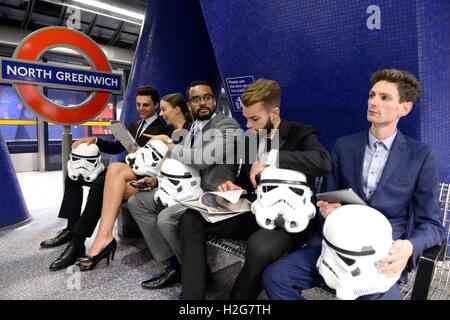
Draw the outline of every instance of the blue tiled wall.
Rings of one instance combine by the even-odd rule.
[[[369,30],[365,23],[372,14],[365,11],[374,1],[303,1],[293,0],[273,1],[269,0],[225,1],[200,0],[217,62],[224,82],[229,78],[252,75],[255,79],[262,77],[278,80],[282,87],[282,113],[284,117],[313,124],[318,129],[325,146],[330,150],[337,137],[366,129],[370,126],[366,120],[367,95],[370,88],[370,74],[379,69],[389,67],[409,70],[419,76],[424,88],[424,96],[416,104],[411,114],[401,120],[399,127],[403,133],[432,145],[440,154],[441,179],[449,181],[449,119],[448,115],[449,57],[448,25],[449,5],[448,1],[396,1],[377,1],[381,15],[381,29]],[[245,125],[239,110],[235,110],[234,115]],[[426,110],[420,110],[425,101]]]

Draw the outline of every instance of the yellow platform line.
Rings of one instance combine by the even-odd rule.
[[[0,125],[35,125],[37,124],[37,120],[29,120],[9,119],[0,119]],[[79,125],[83,126],[109,126],[111,122],[107,121],[89,121]],[[59,125],[57,124],[49,123],[49,125]]]

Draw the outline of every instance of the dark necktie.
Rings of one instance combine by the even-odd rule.
[[[196,139],[198,134],[200,133],[200,129],[198,125],[197,124],[194,128],[194,129],[191,135],[190,147],[192,148],[194,144],[195,140]]]

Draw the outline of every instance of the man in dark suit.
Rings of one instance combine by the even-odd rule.
[[[346,188],[351,188],[372,207],[383,213],[392,225],[394,242],[379,272],[390,277],[397,277],[407,268],[414,267],[423,250],[438,244],[443,240],[444,232],[438,206],[438,168],[434,152],[426,145],[403,135],[397,128],[398,120],[410,112],[420,92],[419,82],[410,72],[393,69],[384,69],[372,74],[372,87],[369,93],[367,119],[371,124],[370,131],[343,137],[337,140],[332,154],[333,164],[332,173],[327,179],[326,187],[328,191]],[[301,290],[315,287],[324,282],[316,267],[316,262],[321,252],[321,233],[317,232],[305,248],[297,251],[281,259],[266,269],[263,278],[264,287],[270,299],[302,299]],[[364,296],[360,299],[401,299],[398,283],[386,292]],[[342,204],[319,201],[317,205],[324,219]]]
[[[258,155],[254,162],[248,151],[244,153],[244,165],[236,182],[227,181],[219,186],[220,191],[239,189],[243,186],[251,194],[256,187],[256,177],[267,165],[273,165],[279,168],[300,171],[307,176],[309,185],[314,191],[314,177],[326,175],[331,171],[331,159],[328,153],[319,140],[318,133],[311,125],[289,122],[280,117],[281,88],[276,81],[260,79],[245,88],[241,98],[243,106],[243,114],[247,121],[247,128],[251,129],[260,136],[265,136],[258,144]],[[204,299],[208,270],[206,262],[206,243],[208,234],[226,238],[248,240],[245,263],[234,284],[230,299],[256,299],[262,289],[261,284],[261,278],[264,268],[287,252],[295,245],[300,245],[307,232],[297,234],[289,233],[282,229],[269,230],[260,228],[253,214],[249,212],[232,218],[214,223],[207,222],[196,211],[189,210],[183,215],[181,227],[182,261],[182,275],[183,299]],[[245,150],[252,150],[251,146],[247,144]],[[309,228],[313,228],[314,222],[310,222]]]
[[[103,190],[105,179],[106,168],[94,181],[88,183],[83,180],[75,181],[66,176],[64,194],[58,217],[68,219],[67,227],[60,232],[56,237],[41,242],[41,247],[46,248],[56,247],[71,241],[61,255],[54,261],[50,264],[50,271],[56,271],[67,267],[75,263],[77,258],[85,254],[85,248],[84,243],[86,238],[91,236],[96,226],[100,216],[103,199]],[[136,92],[136,107],[141,119],[134,122],[129,126],[128,130],[140,146],[144,146],[149,139],[144,133],[156,135],[168,133],[168,129],[159,118],[155,112],[158,105],[159,97],[158,91],[154,88],[150,86],[141,86]],[[125,151],[125,147],[118,141],[112,142],[103,140],[96,137],[84,137],[73,143],[72,148],[76,148],[80,143],[95,143],[102,152],[113,154],[118,154]],[[90,186],[88,198],[83,212],[80,216],[83,199],[83,185]]]
[[[234,134],[230,134],[241,128],[236,120],[221,113],[216,113],[216,102],[211,85],[203,81],[194,81],[186,88],[186,95],[195,120],[191,128],[182,143],[176,145],[169,143],[167,157],[181,162],[199,171],[201,178],[201,186],[204,191],[214,191],[223,182],[234,178],[236,174],[234,164],[226,164],[226,155],[234,149]],[[159,289],[179,281],[181,274],[180,268],[181,252],[179,220],[187,208],[177,204],[166,208],[154,201],[154,192],[140,192],[132,196],[128,201],[128,208],[136,221],[155,259],[167,266],[163,272],[141,283],[144,289]],[[215,151],[214,157],[209,157],[211,149]]]

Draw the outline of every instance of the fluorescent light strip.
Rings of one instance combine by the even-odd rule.
[[[107,10],[118,13],[122,15],[130,17],[141,20],[141,21],[144,20],[144,15],[129,10],[118,8],[118,7],[102,3],[100,1],[90,0],[73,0],[73,2],[82,3],[82,4],[102,9]]]

